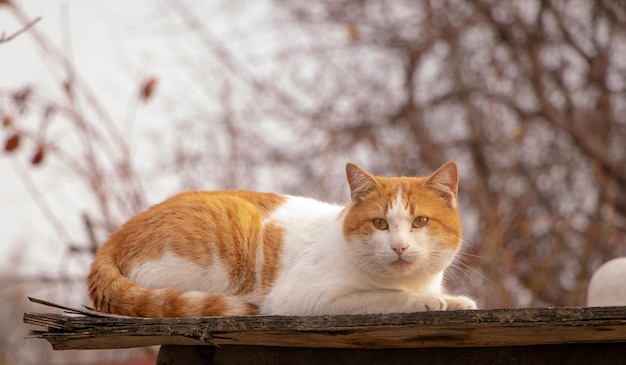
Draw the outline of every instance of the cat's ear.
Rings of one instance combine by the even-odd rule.
[[[348,163],[346,166],[346,173],[351,192],[351,199],[354,204],[360,203],[364,197],[371,191],[376,189],[378,184],[373,176],[358,166],[352,163]]]
[[[458,185],[459,181],[457,164],[454,162],[448,162],[442,166],[429,177],[426,183],[427,185],[439,193],[451,207],[456,207],[457,203],[457,199]]]

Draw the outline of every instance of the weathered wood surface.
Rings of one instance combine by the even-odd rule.
[[[123,348],[158,345],[243,345],[316,348],[373,349],[404,348],[517,346],[576,343],[626,342],[626,307],[592,307],[588,308],[539,308],[430,312],[372,315],[322,316],[305,317],[259,316],[155,319],[112,316],[90,311],[65,308],[71,314],[25,313],[23,322],[46,328],[32,331],[29,336],[48,340],[55,349],[90,349]]]

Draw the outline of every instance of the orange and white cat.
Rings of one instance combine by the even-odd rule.
[[[461,242],[461,225],[457,209],[458,174],[456,163],[448,162],[429,177],[385,177],[373,176],[354,164],[347,164],[346,171],[352,199],[346,206],[334,205],[307,198],[245,191],[188,192],[177,195],[133,218],[116,231],[98,252],[88,278],[89,291],[97,310],[123,315],[149,317],[187,317],[266,314],[285,315],[308,315],[407,312],[430,310],[476,309],[475,301],[465,297],[448,295],[441,290],[444,271],[453,261]]]

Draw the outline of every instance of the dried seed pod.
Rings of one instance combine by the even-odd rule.
[[[17,133],[15,133],[12,135],[6,140],[5,145],[5,151],[9,152],[13,151],[19,147],[20,139],[20,135]]]
[[[42,143],[41,145],[39,145],[36,151],[31,160],[31,163],[34,165],[39,165],[42,161],[44,157],[45,153],[45,148]]]
[[[355,23],[349,22],[351,23],[346,24],[346,31],[348,36],[348,40],[352,42],[357,41],[359,37],[359,31]]]
[[[9,127],[13,125],[13,120],[10,116],[6,115],[8,116],[4,116],[2,124],[4,128]]]
[[[157,79],[153,77],[149,77],[151,78],[146,79],[143,84],[141,90],[140,98],[145,101],[146,101],[151,97],[153,93],[157,83]]]

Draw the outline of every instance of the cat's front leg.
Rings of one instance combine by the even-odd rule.
[[[345,314],[368,313],[374,314],[379,313],[412,312],[431,311],[446,310],[448,304],[446,295],[438,293],[413,293],[397,290],[368,290],[364,291],[359,291],[341,295],[329,301],[322,301],[317,303],[316,307],[321,313],[314,314]]]
[[[332,314],[336,315],[345,314],[370,314],[404,312],[412,312],[467,309],[475,309],[476,305],[471,299],[432,292],[411,293],[397,290],[367,290],[347,293],[332,297],[324,296],[317,301],[298,302],[298,301],[286,303],[283,300],[279,311],[265,309],[260,312],[267,314],[294,315],[323,315]],[[292,299],[298,298],[291,296]]]
[[[443,295],[433,294],[417,294],[411,295],[411,299],[409,302],[409,307],[404,310],[408,312],[421,311],[446,310],[448,304],[447,303],[446,299]]]
[[[414,312],[415,311],[449,310],[468,310],[477,308],[476,304],[472,299],[462,296],[452,296],[444,294],[435,293],[431,294],[413,294],[410,302]]]
[[[445,295],[444,298],[446,302],[446,310],[472,310],[477,308],[475,301],[469,298],[462,296],[453,296]]]

